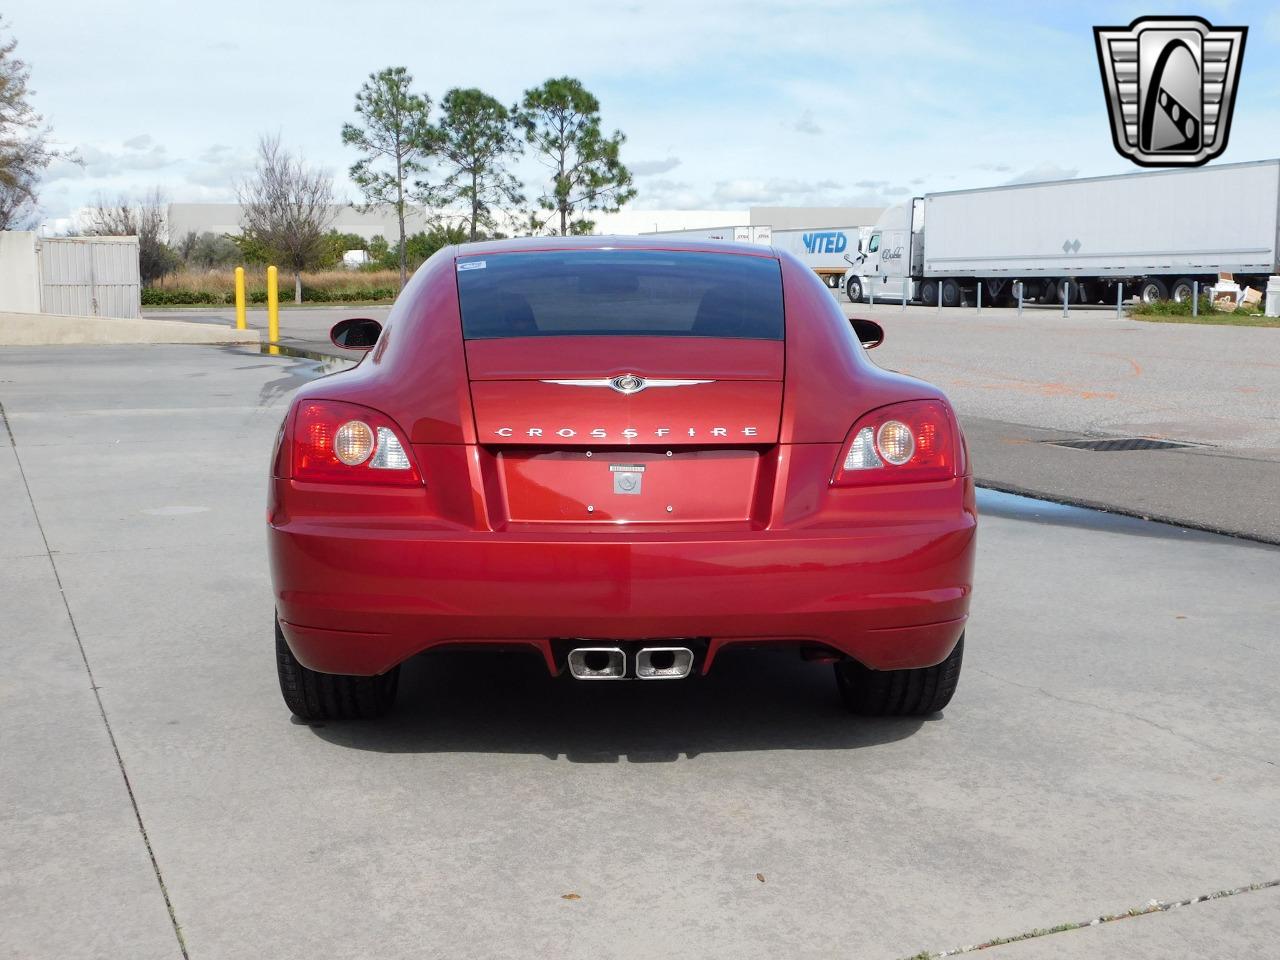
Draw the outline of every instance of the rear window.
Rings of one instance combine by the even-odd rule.
[[[783,306],[780,264],[773,258],[717,253],[645,251],[563,251],[463,257],[457,261],[457,277],[464,336],[469,339],[571,335],[679,336],[781,340],[784,335]]]

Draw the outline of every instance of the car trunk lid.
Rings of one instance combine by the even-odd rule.
[[[467,358],[478,439],[491,451],[505,518],[515,522],[616,522],[747,521],[759,496],[762,468],[778,439],[784,359],[782,341],[645,337],[548,337],[468,341]]]

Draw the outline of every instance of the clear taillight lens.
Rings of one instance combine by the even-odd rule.
[[[376,452],[370,465],[373,469],[390,470],[407,470],[411,468],[411,463],[405,450],[395,432],[387,427],[379,427],[377,431],[377,439]]]
[[[899,467],[909,462],[916,449],[916,441],[910,427],[899,420],[889,420],[880,425],[876,432],[876,446],[886,462]]]
[[[871,412],[860,419],[851,431],[832,482],[837,485],[857,485],[928,481],[954,477],[958,471],[955,432],[950,414],[943,402],[935,400],[919,400],[890,405]]]
[[[334,401],[303,401],[298,408],[293,430],[292,475],[297,480],[334,483],[355,483],[420,485],[422,480],[399,430],[389,418],[375,410],[357,405]]]
[[[368,459],[374,448],[374,432],[365,422],[356,420],[344,423],[338,430],[335,436],[333,445],[336,456],[343,463],[349,466],[357,466]]]
[[[870,426],[860,428],[856,433],[848,448],[843,465],[843,470],[859,470],[884,466],[877,452],[875,447],[874,432]]]

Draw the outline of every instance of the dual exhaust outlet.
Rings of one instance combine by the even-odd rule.
[[[621,680],[627,678],[627,653],[620,647],[581,647],[570,650],[567,659],[570,674],[577,680]],[[641,680],[673,680],[687,678],[693,667],[695,654],[687,647],[645,647],[636,652],[634,659],[634,677]]]

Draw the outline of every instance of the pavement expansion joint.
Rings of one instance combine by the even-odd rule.
[[[1009,936],[998,937],[976,944],[953,948],[938,952],[924,951],[912,955],[903,960],[942,960],[999,946],[1138,917],[1167,912],[1171,910],[1280,886],[1280,879],[1273,879],[1173,901],[1150,900],[1143,906],[1130,908],[1119,913],[1103,915],[1084,920],[1067,922],[1047,928],[1039,928]]]
[[[81,635],[72,612],[55,558],[42,523],[6,412],[0,402],[0,419],[4,424],[28,501],[68,619],[92,692],[126,790],[139,831],[161,893],[183,960],[189,960],[188,950],[161,869],[159,865],[113,730],[102,699],[101,690],[94,676]]]

